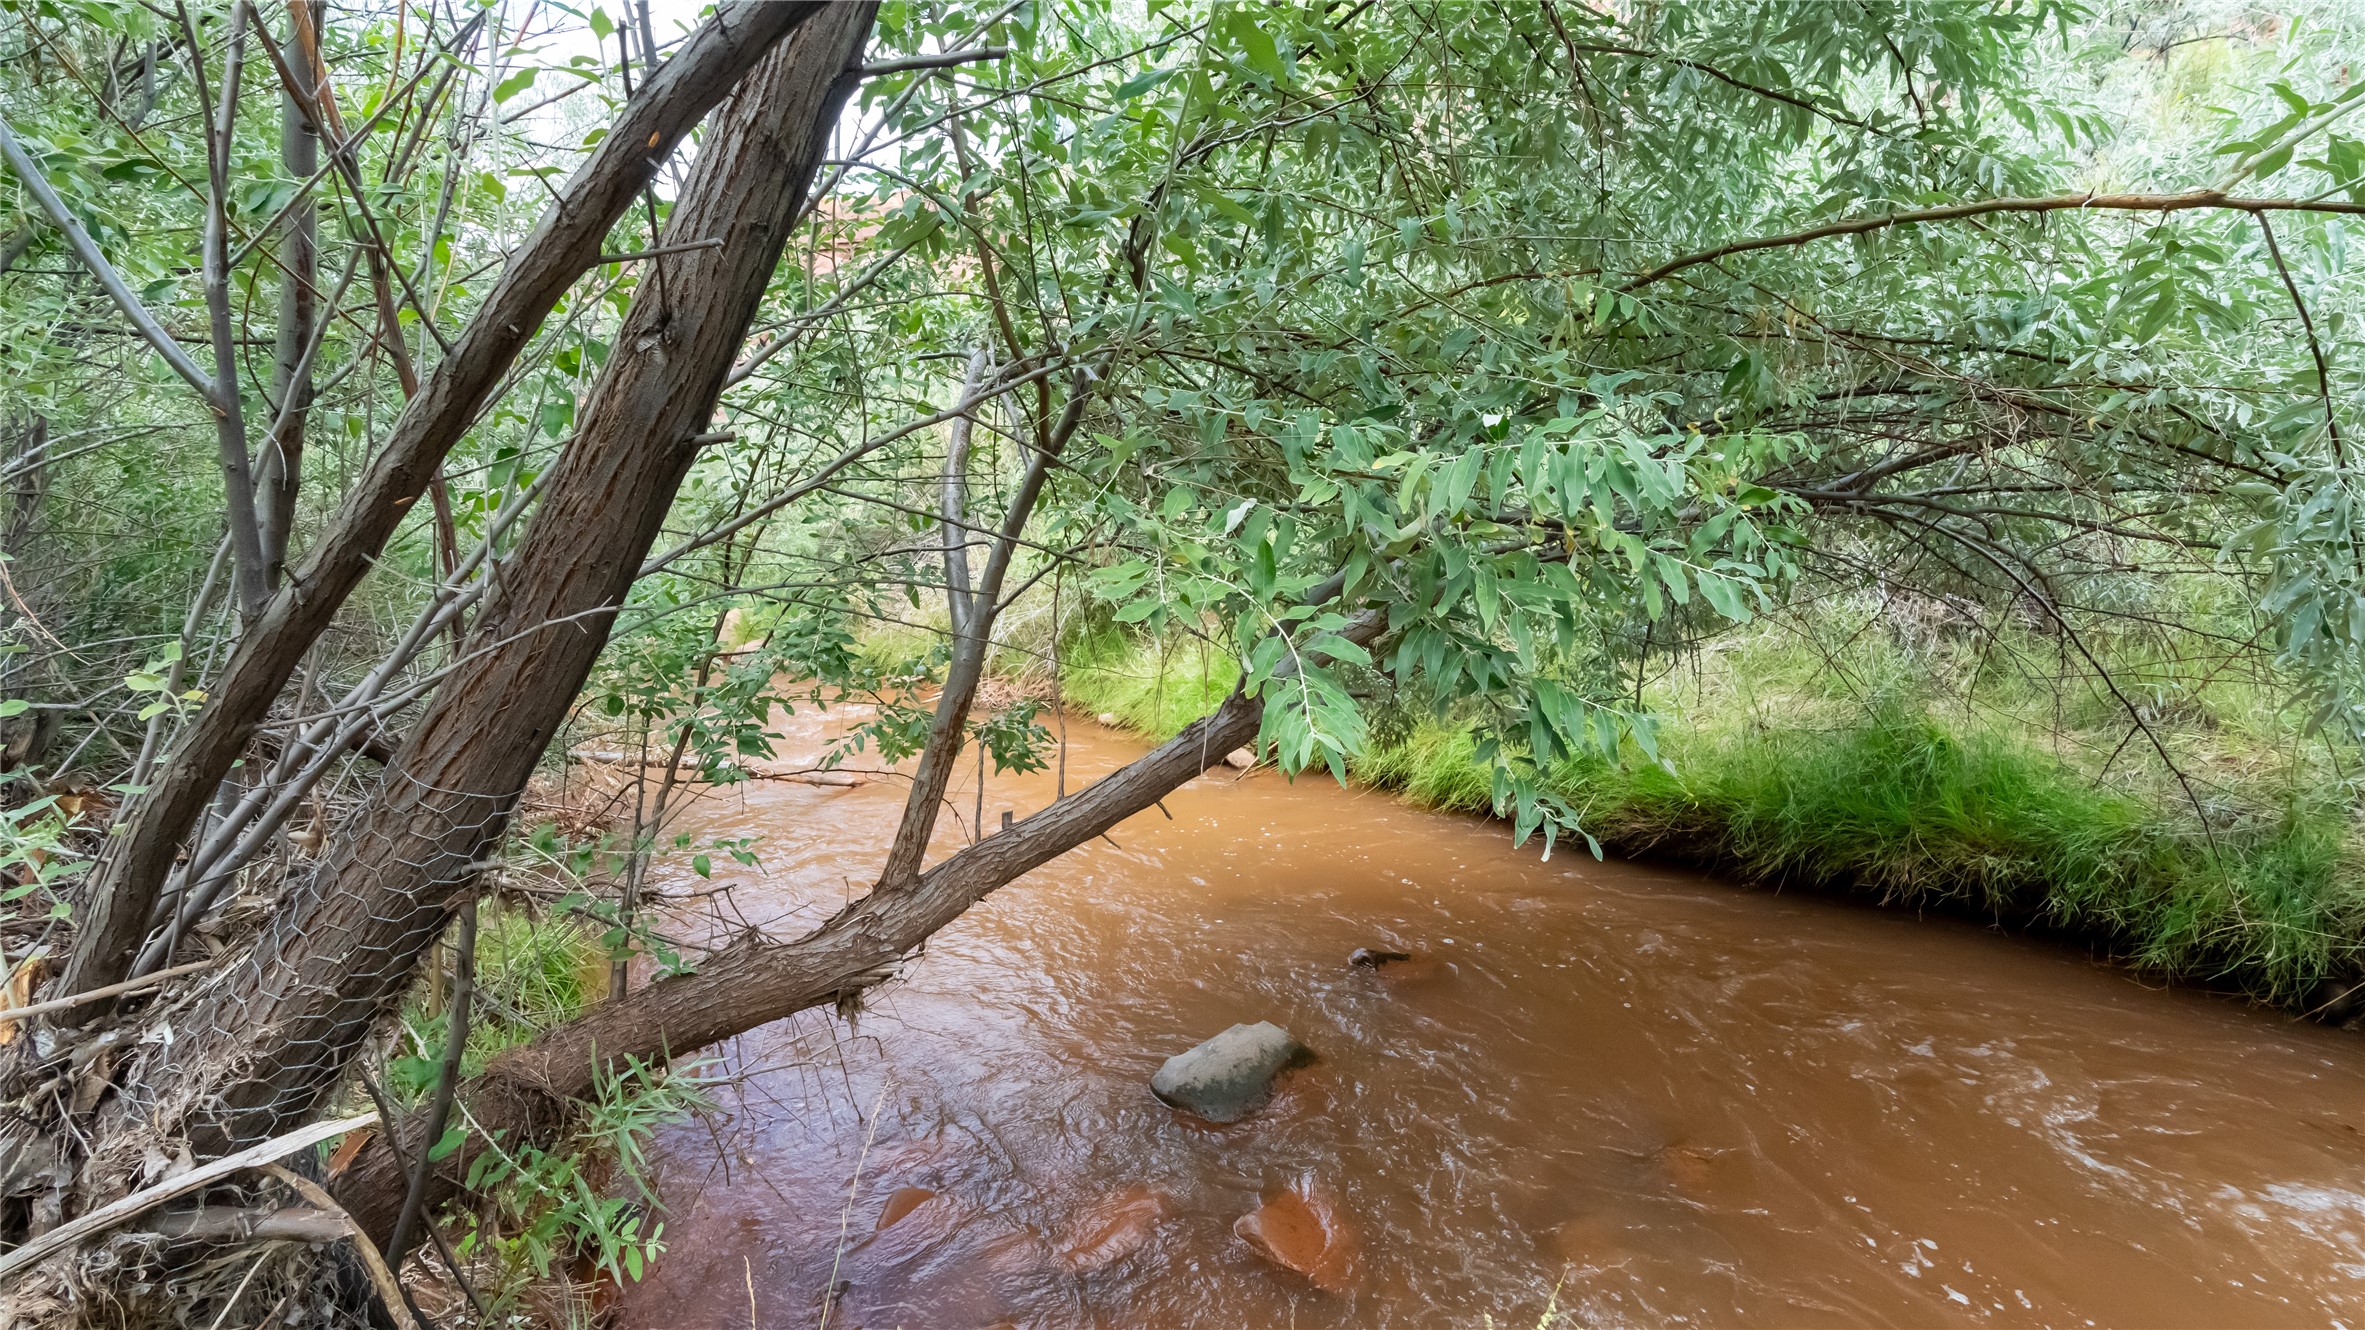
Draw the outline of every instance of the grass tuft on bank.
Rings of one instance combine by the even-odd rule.
[[[2039,926],[2094,940],[2141,968],[2208,983],[2228,984],[2282,1005],[2305,1006],[2326,978],[2352,973],[2365,935],[2365,893],[2338,809],[2298,803],[2204,826],[2191,814],[2097,784],[2050,754],[1994,730],[1959,728],[1929,716],[1891,710],[1844,729],[1682,732],[1671,755],[1672,771],[1651,764],[1594,762],[1553,776],[1596,835],[1625,852],[1669,852],[1707,862],[1756,883],[1847,890],[1898,905],[1947,907],[2016,926]]]
[[[1595,759],[1561,766],[1548,781],[1605,844],[1624,854],[1665,853],[1759,885],[1840,892],[1902,907],[1937,909],[2088,940],[2141,969],[2305,1010],[2365,972],[2365,874],[2347,812],[2333,796],[2263,778],[2193,796],[2172,782],[2132,788],[2094,776],[2007,718],[1978,719],[1900,689],[1843,707],[1750,705],[1731,697],[1673,710],[1661,739],[1667,764]],[[1232,665],[1219,654],[1143,643],[1109,631],[1069,646],[1061,675],[1068,704],[1078,711],[1112,714],[1126,727],[1162,739],[1215,705],[1232,685]],[[1352,765],[1354,779],[1439,811],[1490,813],[1492,784],[1467,727],[1424,719],[1375,744]],[[1761,657],[1741,666],[1760,680],[1775,673]],[[2206,797],[2206,820],[2190,803]]]
[[[596,1324],[615,1287],[638,1280],[665,1243],[646,1151],[656,1129],[714,1107],[700,1062],[670,1066],[637,1063],[601,1080],[593,1096],[579,1103],[569,1133],[550,1147],[493,1143],[468,1168],[473,1201],[440,1214],[436,1220],[493,1324],[521,1324],[536,1317],[555,1324]],[[481,908],[470,1028],[460,1065],[462,1076],[475,1076],[502,1053],[588,1010],[605,996],[610,955],[594,929],[572,919],[486,902]],[[400,1108],[419,1109],[434,1093],[449,1029],[445,990],[422,983],[402,1012],[404,1050],[387,1060],[386,1091]],[[474,1307],[440,1262],[422,1257],[420,1289],[449,1323],[474,1322]],[[467,1127],[465,1118],[453,1122],[438,1150],[455,1148]]]
[[[1113,716],[1120,726],[1162,741],[1216,708],[1230,692],[1237,676],[1231,657],[1198,641],[1183,644],[1146,642],[1110,629],[1076,636],[1063,647],[1060,674],[1062,702],[1076,713]]]

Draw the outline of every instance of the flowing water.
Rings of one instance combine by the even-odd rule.
[[[1569,1324],[2365,1326],[2365,1040],[2205,996],[2153,990],[2064,949],[1822,900],[1742,890],[1674,870],[1511,848],[1501,825],[1410,810],[1385,795],[1218,769],[1112,833],[1007,887],[957,922],[849,1028],[816,1012],[717,1049],[722,1113],[660,1141],[667,1252],[620,1306],[629,1327],[818,1326],[966,1330],[988,1327],[1535,1327],[1551,1306]],[[711,794],[695,815],[703,833],[762,836],[763,870],[728,879],[731,918],[792,930],[823,917],[870,879],[901,806],[900,784],[834,788],[768,781]],[[1275,1020],[1319,1053],[1263,1111],[1229,1128],[1202,1124],[1156,1102],[1146,1083],[1163,1059],[1238,1021]],[[1233,1231],[1237,1218],[1288,1189],[1335,1210],[1347,1265],[1319,1286],[1263,1261]],[[1140,751],[1129,739],[1069,723],[1070,786]],[[982,803],[988,827],[1053,797],[1051,773],[990,780]],[[1374,973],[1346,959],[1367,945],[1415,956]],[[976,816],[974,785],[954,795],[965,825]]]

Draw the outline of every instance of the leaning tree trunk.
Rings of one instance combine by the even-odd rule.
[[[990,892],[1142,811],[1256,735],[1262,704],[1237,692],[1223,706],[1154,752],[1054,806],[962,850],[899,888],[876,889],[803,938],[779,944],[752,935],[701,961],[694,973],[663,979],[606,1004],[506,1055],[458,1090],[474,1129],[429,1177],[428,1199],[451,1197],[489,1132],[514,1151],[520,1142],[546,1144],[568,1121],[569,1100],[589,1099],[601,1074],[638,1061],[681,1056],[804,1010],[850,998],[893,975],[903,957]],[[404,1200],[408,1180],[382,1136],[365,1147],[338,1182],[336,1197],[367,1232],[389,1234]],[[402,1126],[405,1159],[426,1143],[423,1120]]]
[[[129,970],[183,837],[241,754],[303,657],[362,578],[544,317],[579,276],[596,264],[609,231],[690,129],[769,51],[824,4],[729,1],[638,91],[602,142],[512,257],[495,289],[399,416],[386,443],[315,544],[313,554],[244,630],[238,647],[173,756],[138,800],[125,831],[113,841],[81,904],[77,938],[59,993],[80,993],[119,981]]]
[[[870,30],[872,5],[830,6],[750,74],[704,142],[662,243],[717,239],[723,244],[664,257],[665,272],[644,279],[547,495],[446,681],[323,866],[283,901],[252,951],[174,1022],[178,1037],[132,1065],[104,1126],[125,1128],[99,1150],[114,1157],[161,1128],[189,1137],[202,1158],[266,1138],[310,1115],[402,992],[498,843],[527,781],[585,679],[692,460],[854,78],[849,68]],[[94,1159],[96,1177],[129,1177],[135,1158]]]
[[[458,1091],[475,1129],[429,1178],[431,1200],[451,1196],[487,1133],[514,1149],[521,1143],[544,1143],[566,1120],[567,1100],[588,1097],[600,1077],[629,1065],[692,1052],[807,1009],[850,999],[894,975],[904,957],[993,891],[1141,812],[1258,736],[1264,711],[1261,699],[1237,690],[1219,707],[1158,748],[1077,793],[959,851],[915,877],[884,883],[805,936],[785,943],[749,936],[702,960],[695,972],[664,979],[598,1008],[505,1055]],[[390,1233],[408,1183],[383,1135],[368,1144],[338,1182],[337,1197],[368,1233]],[[1361,646],[1371,643],[1384,628],[1383,616],[1369,611],[1352,619],[1338,635]],[[428,1143],[421,1113],[398,1129],[408,1158]]]

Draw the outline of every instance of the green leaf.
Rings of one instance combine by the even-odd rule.
[[[1172,68],[1154,68],[1137,74],[1118,86],[1111,95],[1119,102],[1129,101],[1142,95],[1159,86],[1177,74],[1179,70]]]
[[[1474,447],[1465,452],[1452,464],[1443,477],[1443,508],[1449,512],[1458,512],[1466,506],[1484,460],[1483,449]]]
[[[495,102],[505,102],[530,88],[535,82],[540,72],[539,68],[528,67],[513,74],[496,85],[494,92]]]
[[[1247,225],[1253,225],[1256,219],[1253,213],[1229,195],[1211,186],[1195,182],[1190,186],[1194,195],[1227,219]]]
[[[1699,592],[1722,616],[1737,622],[1745,621],[1751,616],[1739,586],[1725,577],[1701,570],[1696,576]]]
[[[167,180],[169,176],[165,169],[152,160],[144,158],[128,158],[108,166],[100,173],[103,178],[113,181],[129,183],[144,183]]]
[[[8,699],[0,702],[0,720],[20,715],[29,710],[31,705],[29,701],[22,699]]]
[[[1257,25],[1254,15],[1245,8],[1232,8],[1227,15],[1228,34],[1252,68],[1278,82],[1286,76],[1287,70],[1272,36]]]

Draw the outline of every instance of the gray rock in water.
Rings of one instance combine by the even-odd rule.
[[[1284,1070],[1313,1060],[1313,1052],[1270,1021],[1236,1025],[1193,1048],[1168,1059],[1150,1081],[1153,1092],[1162,1102],[1220,1124],[1236,1121],[1262,1106],[1271,1096],[1273,1080]]]

